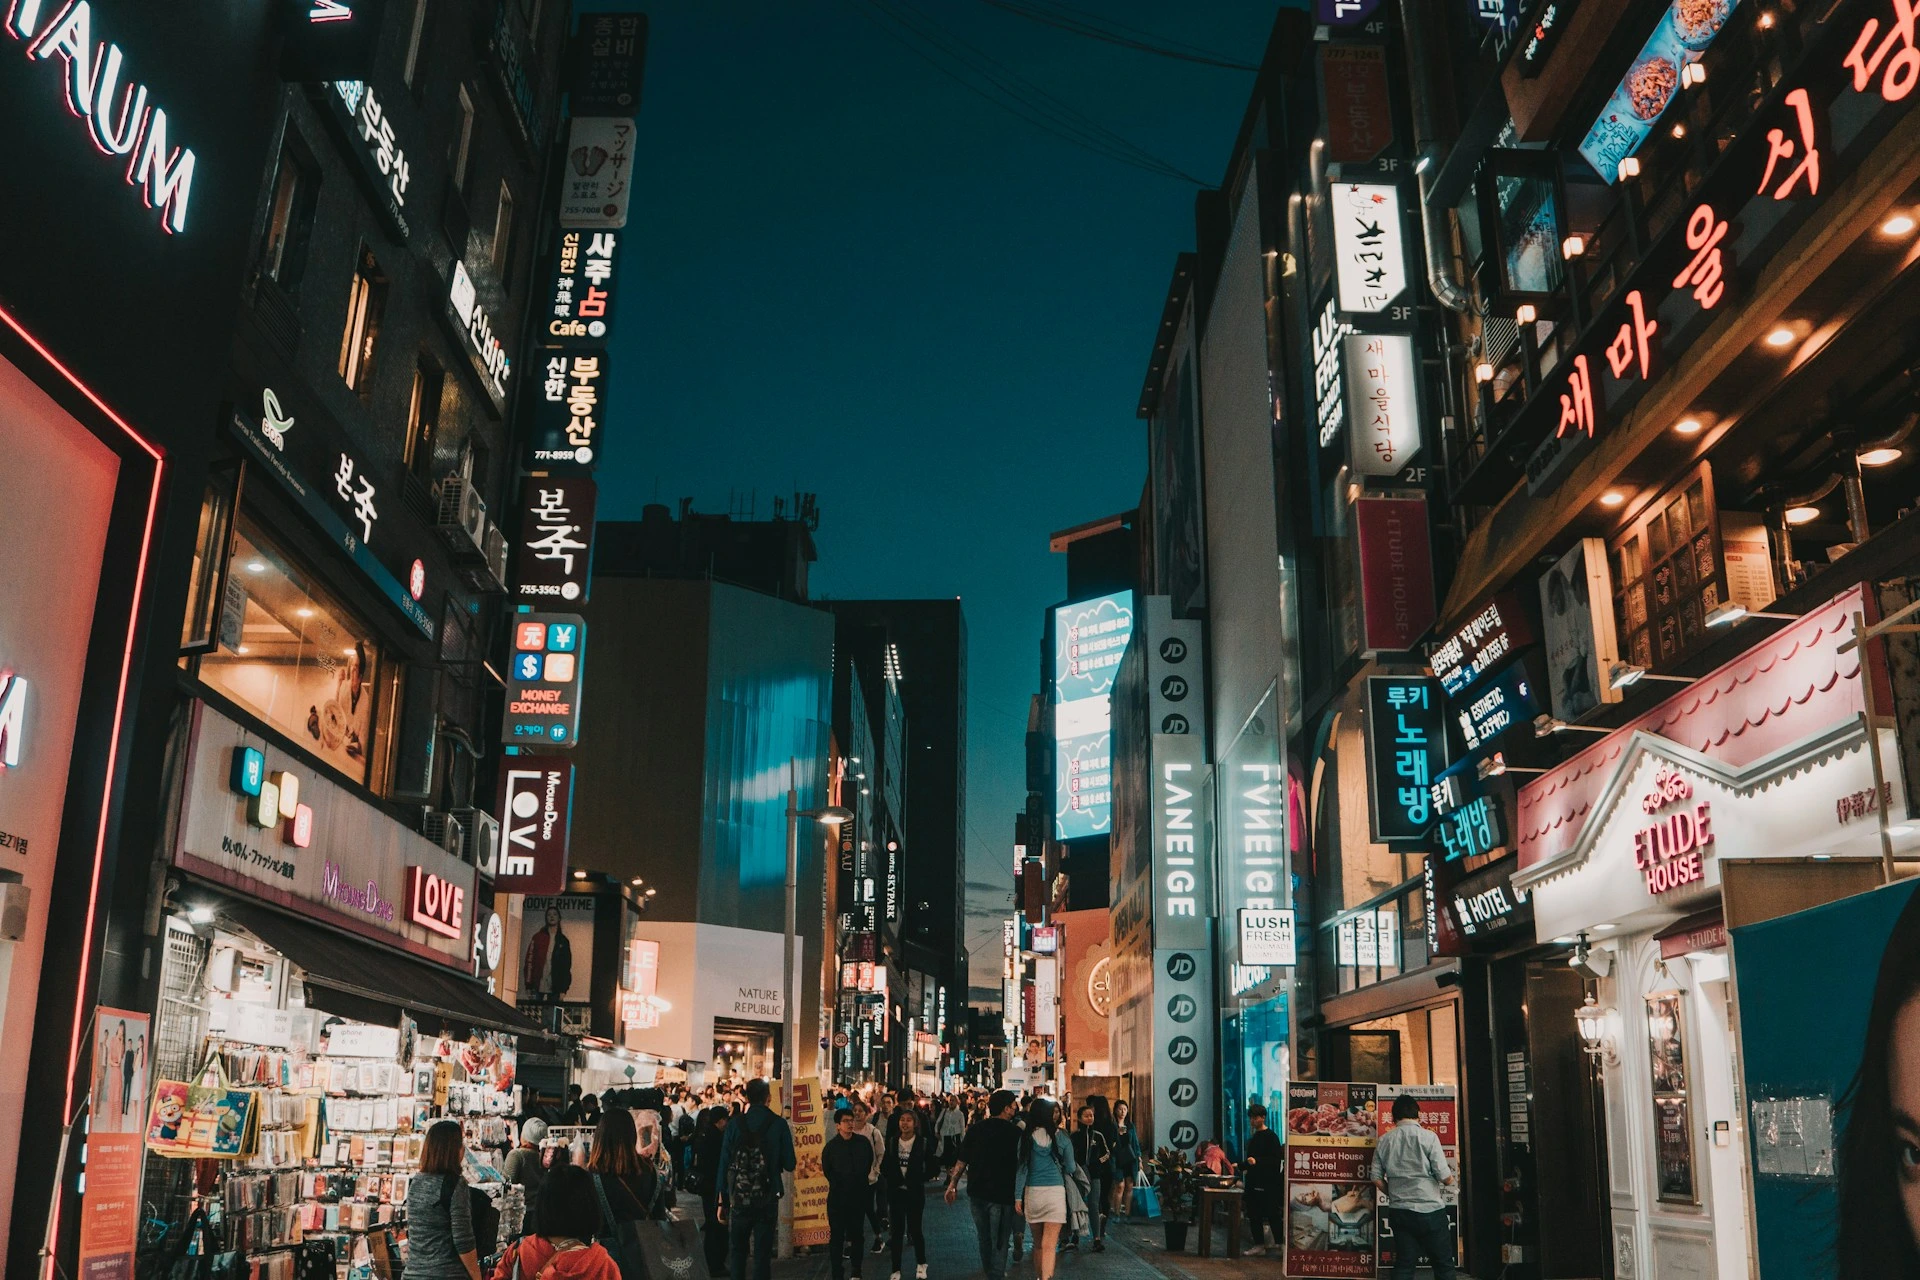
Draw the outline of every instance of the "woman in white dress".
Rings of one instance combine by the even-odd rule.
[[[1059,1131],[1060,1113],[1050,1099],[1036,1099],[1029,1110],[1027,1131],[1021,1143],[1021,1155],[1016,1173],[1015,1210],[1035,1232],[1034,1259],[1038,1280],[1052,1280],[1056,1263],[1057,1246],[1062,1226],[1068,1221],[1067,1181],[1076,1168],[1072,1145]]]

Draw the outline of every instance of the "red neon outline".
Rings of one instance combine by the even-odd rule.
[[[4,306],[0,306],[0,320],[152,459],[154,469],[128,621],[110,740],[77,984],[62,1119],[73,1114],[74,1080],[80,1054],[93,937],[115,777],[136,640],[144,602],[144,587],[166,467],[166,456],[111,408],[11,314]],[[62,1205],[61,1188],[55,1187],[51,1208],[51,1237],[55,1244],[54,1253],[47,1258],[46,1268],[56,1265]]]

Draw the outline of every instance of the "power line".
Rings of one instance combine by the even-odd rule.
[[[1160,38],[1119,23],[1061,5],[1045,7],[1019,0],[983,0],[987,4],[1045,26],[1162,57],[1237,71],[1258,71],[1258,65],[1234,59],[1193,46]]]
[[[1206,183],[1105,128],[952,33],[924,13],[908,5],[885,0],[862,0],[870,20],[886,35],[971,92],[1053,136],[1123,164],[1204,188]]]

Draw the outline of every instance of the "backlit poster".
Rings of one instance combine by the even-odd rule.
[[[1376,1275],[1376,1196],[1371,1167],[1379,1129],[1378,1086],[1371,1083],[1290,1081],[1287,1086],[1286,1167],[1287,1223],[1285,1274],[1290,1277],[1361,1277],[1370,1280]]]
[[[93,1025],[93,1081],[89,1116],[79,1252],[79,1274],[100,1280],[132,1280],[140,1214],[140,1194],[149,1070],[152,1054],[148,1015],[102,1006],[96,1009]]]
[[[522,933],[520,1000],[524,1003],[583,1002],[590,1000],[595,899],[591,894],[569,894],[550,896],[529,896],[525,899]]]
[[[1396,1085],[1379,1087],[1378,1126],[1382,1135],[1396,1126],[1391,1112],[1393,1101],[1402,1096],[1413,1096],[1420,1105],[1420,1123],[1439,1139],[1454,1181],[1451,1185],[1442,1185],[1440,1192],[1456,1257],[1459,1250],[1459,1188],[1460,1158],[1459,1108],[1457,1089],[1451,1085]],[[1389,1216],[1383,1211],[1391,1206],[1391,1198],[1383,1193],[1378,1197],[1379,1217],[1378,1266],[1384,1270],[1394,1262],[1396,1248]]]
[[[1053,621],[1056,838],[1064,840],[1108,834],[1112,818],[1111,695],[1122,658],[1133,631],[1134,593],[1125,591],[1055,608]]]
[[[1618,657],[1604,540],[1585,537],[1568,550],[1542,577],[1539,588],[1550,704],[1555,717],[1574,722],[1605,702],[1619,701],[1623,695],[1609,686],[1605,673]]]

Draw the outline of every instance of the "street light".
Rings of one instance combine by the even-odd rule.
[[[791,1097],[796,1059],[795,1048],[798,1036],[799,1012],[794,985],[794,953],[797,937],[797,869],[800,819],[805,818],[836,828],[854,822],[855,814],[844,807],[831,805],[818,810],[803,811],[798,808],[797,787],[797,760],[790,758],[786,813],[787,825],[787,850],[783,960],[783,989],[784,1009],[782,1043],[781,1078]],[[794,1197],[791,1191],[781,1198],[779,1255],[784,1258],[792,1256],[792,1209]]]

